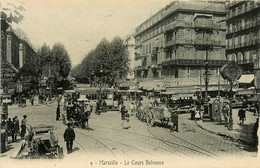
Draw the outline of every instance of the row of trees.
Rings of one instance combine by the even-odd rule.
[[[71,61],[67,52],[63,44],[59,43],[55,43],[52,48],[51,50],[50,47],[45,44],[37,51],[37,63],[35,66],[37,67],[37,71],[39,76],[50,76],[56,78],[65,78],[69,75],[71,68]]]
[[[66,79],[69,74],[71,70],[71,62],[68,54],[63,44],[59,43],[55,43],[51,49],[45,43],[36,53],[33,51],[26,51],[27,53],[26,60],[24,66],[20,69],[16,79],[21,79],[22,76],[24,80],[30,81],[37,88],[39,80],[43,77],[51,78],[53,83],[55,83],[58,87],[64,83],[68,83],[63,79]],[[23,4],[16,0],[12,0],[14,1],[12,3],[8,3],[2,8],[1,13],[1,23],[7,23],[5,24],[1,24],[1,32],[7,29],[10,24],[14,23],[18,24],[24,20],[23,12],[27,10],[23,6]],[[31,46],[29,40],[24,32],[20,28],[13,31],[18,35],[20,39],[24,39]]]
[[[39,84],[42,79],[47,79],[47,84],[52,86],[54,90],[59,87],[69,88],[70,87],[70,83],[68,82],[67,78],[71,70],[71,62],[68,54],[63,44],[59,43],[55,43],[52,48],[51,50],[50,47],[45,44],[34,54],[30,60],[26,62],[24,66],[20,69],[18,75],[17,74],[17,79],[21,79],[21,76],[23,80],[27,81],[29,80],[31,84],[32,84],[31,89],[37,89]]]
[[[99,82],[102,78],[102,82],[110,85],[114,85],[117,81],[119,79],[125,78],[129,71],[129,61],[130,61],[128,52],[123,40],[117,36],[110,42],[105,38],[101,40],[101,41],[94,50],[90,51],[83,60],[81,64],[72,69],[71,75],[78,81],[84,83]]]

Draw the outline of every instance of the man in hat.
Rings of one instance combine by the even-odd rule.
[[[68,125],[68,127],[65,131],[63,137],[64,135],[64,140],[66,141],[66,145],[67,151],[68,154],[72,152],[73,144],[73,140],[75,140],[75,133],[73,128],[71,128],[71,123],[68,123],[67,127]]]
[[[224,102],[223,104],[223,108],[222,111],[224,116],[225,122],[225,127],[228,127],[228,119],[230,110],[230,106],[229,106],[228,102]]]
[[[20,128],[19,121],[16,115],[14,118],[14,129],[15,133],[14,136],[14,140],[17,141],[17,136],[20,132]]]
[[[56,120],[58,121],[60,117],[60,105],[58,105],[56,111]]]
[[[238,115],[238,116],[240,120],[240,126],[243,126],[244,122],[245,119],[246,121],[246,116],[245,112],[246,112],[244,108],[243,107],[239,110]]]
[[[23,139],[26,132],[26,127],[27,121],[26,117],[27,119],[27,115],[25,115],[24,114],[23,119],[21,122],[21,138]]]
[[[178,130],[178,116],[177,111],[174,111],[171,116],[173,124],[172,129],[171,127],[171,131],[174,131],[174,127],[176,132],[180,132]]]

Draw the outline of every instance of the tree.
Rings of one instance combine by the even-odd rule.
[[[17,24],[21,22],[24,18],[23,14],[21,13],[26,10],[23,6],[22,3],[15,0],[12,2],[9,1],[6,5],[7,6],[3,6],[1,12],[1,18],[6,21],[6,22],[11,23],[13,22]]]
[[[117,36],[112,40],[111,45],[111,54],[109,59],[107,59],[111,61],[109,62],[111,69],[111,73],[110,73],[114,83],[115,77],[116,77],[120,79],[124,77],[126,77],[129,72],[130,68],[129,67],[130,58],[129,60],[129,54],[123,40],[119,37]]]
[[[51,65],[56,68],[57,74],[64,78],[66,78],[69,74],[71,70],[71,62],[68,54],[66,50],[64,45],[60,43],[55,43],[52,49],[51,54],[52,61]]]
[[[110,42],[104,38],[100,42],[95,49],[88,53],[81,63],[72,70],[72,76],[76,78],[76,80],[80,80],[83,79],[81,78],[94,80],[94,76],[105,79],[103,82],[113,85],[115,83],[115,79],[118,78],[122,78],[126,76],[129,71],[129,61],[130,61],[126,47],[123,40],[119,37],[117,36]]]
[[[38,75],[41,76],[41,75],[48,76],[49,72],[49,67],[47,66],[50,66],[52,61],[51,55],[51,51],[49,47],[45,42],[42,47],[37,51],[37,59],[36,64],[35,66],[37,67]]]

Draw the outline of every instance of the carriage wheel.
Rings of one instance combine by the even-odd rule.
[[[169,122],[169,119],[164,118],[160,120],[162,121],[161,122],[165,128],[168,124]]]

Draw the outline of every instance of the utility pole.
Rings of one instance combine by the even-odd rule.
[[[208,98],[207,100],[208,96],[208,82],[209,84],[208,77],[208,50],[206,50],[206,58],[205,73],[205,96],[206,102],[208,102]]]

